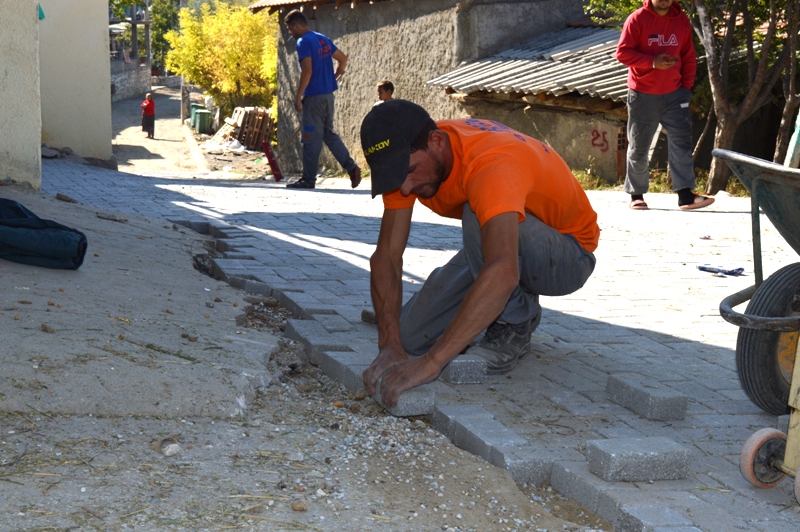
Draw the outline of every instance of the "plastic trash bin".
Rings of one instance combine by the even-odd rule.
[[[195,129],[196,125],[196,111],[199,109],[204,109],[204,105],[197,103],[190,103],[190,126]]]
[[[198,133],[204,134],[208,132],[210,127],[212,117],[211,112],[205,109],[198,109],[195,113],[195,128]]]

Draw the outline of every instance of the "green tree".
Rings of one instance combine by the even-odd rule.
[[[276,15],[270,16],[263,12],[253,15],[245,6],[233,7],[221,1],[213,0],[197,9],[182,9],[179,14],[180,31],[168,31],[165,37],[171,48],[167,55],[166,64],[169,69],[184,76],[212,96],[225,113],[232,111],[233,107],[254,105],[270,107],[276,85],[276,76],[278,20]]]
[[[170,45],[165,36],[169,31],[178,30],[178,15],[180,0],[152,0],[150,15],[152,20],[151,27],[151,52],[157,59],[162,68],[166,60],[166,56],[170,49]]]

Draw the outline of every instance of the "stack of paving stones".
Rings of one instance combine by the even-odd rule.
[[[710,284],[711,277],[699,277],[694,265],[707,263],[707,253],[725,254],[725,264],[751,266],[750,248],[740,235],[749,234],[749,199],[721,198],[715,210],[687,215],[674,209],[663,195],[664,210],[653,209],[647,219],[627,211],[623,193],[593,192],[589,195],[603,227],[597,270],[587,286],[572,296],[546,299],[542,323],[534,334],[533,351],[509,376],[486,376],[483,360],[464,356],[455,359],[438,380],[405,393],[391,413],[398,416],[429,415],[434,426],[460,447],[508,470],[518,483],[548,484],[623,531],[679,532],[748,530],[797,531],[800,521],[788,481],[772,491],[749,487],[738,472],[738,454],[745,439],[759,428],[776,425],[777,420],[754,407],[739,388],[734,357],[736,329],[721,320],[715,310],[719,300],[753,282],[750,278]],[[70,165],[44,163],[45,191],[65,193],[87,204],[150,216],[160,216],[214,238],[222,257],[213,260],[216,276],[245,291],[276,297],[293,315],[285,335],[303,343],[311,361],[353,392],[363,388],[361,375],[377,353],[375,326],[361,321],[362,310],[371,308],[367,260],[378,234],[380,207],[344,192],[344,184],[333,185],[325,196],[325,213],[307,204],[310,196],[267,185],[247,192],[252,205],[243,206],[243,196],[223,197],[225,187],[192,183],[190,192],[180,179],[147,179],[81,166],[79,179],[70,179]],[[415,212],[415,223],[405,259],[404,298],[410,297],[430,270],[447,261],[460,244],[458,225]],[[664,243],[698,237],[686,219],[715,234],[711,248],[692,251],[693,243],[680,253],[664,248]],[[774,272],[784,258],[765,254],[765,270]],[[763,234],[765,249],[783,244],[769,229]],[[116,198],[102,183],[114,175]],[[658,208],[662,195],[647,200]]]

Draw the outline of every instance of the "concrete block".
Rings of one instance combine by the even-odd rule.
[[[455,419],[455,427],[453,443],[457,446],[490,462],[493,448],[508,448],[526,446],[527,441],[495,419],[483,417],[464,417]]]
[[[244,290],[250,293],[266,296],[273,296],[273,290],[268,284],[256,281],[246,280],[243,287]]]
[[[541,486],[551,481],[551,473],[556,457],[549,453],[531,447],[511,448],[492,448],[490,453],[493,465],[507,470],[516,483],[537,486]]]
[[[200,234],[209,234],[209,222],[205,221],[189,221],[188,228]]]
[[[253,260],[253,256],[247,253],[239,252],[223,252],[223,257],[227,259],[248,260]]]
[[[326,351],[347,351],[351,350],[348,346],[341,342],[337,342],[316,320],[303,320],[289,319],[287,323],[284,336],[290,339],[298,341],[304,344],[310,363],[317,365],[320,363],[321,354]]]
[[[316,320],[328,331],[332,333],[337,332],[347,332],[352,330],[353,328],[352,324],[337,314],[312,314],[312,317]]]
[[[624,375],[612,375],[608,378],[606,390],[609,399],[614,402],[650,420],[681,420],[685,418],[689,397],[664,385],[653,379],[633,374]]]
[[[623,506],[621,510],[620,515],[615,525],[615,530],[622,532],[641,532],[648,531],[657,526],[693,526],[693,524],[689,519],[673,509],[665,505],[637,505],[635,506]]]
[[[397,404],[393,408],[388,408],[382,403],[380,392],[380,380],[376,388],[376,393],[372,396],[374,400],[383,406],[393,415],[399,417],[403,417],[423,415],[428,415],[433,412],[435,401],[435,394],[433,389],[430,384],[424,384],[408,390],[400,394]]]
[[[440,374],[439,379],[451,384],[480,384],[485,382],[487,363],[485,358],[475,355],[459,355],[448,364]]]
[[[704,532],[701,529],[693,526],[682,526],[676,527],[669,526],[665,527],[656,527],[647,530],[652,530],[652,532]]]
[[[480,405],[476,404],[446,404],[442,405],[436,404],[431,415],[431,419],[433,427],[453,442],[455,435],[455,423],[457,418],[482,417],[492,419],[495,417]]]
[[[298,296],[302,294],[301,292],[285,290],[285,289],[277,293],[277,298],[280,304],[294,316],[307,320],[311,320],[311,315],[299,304],[295,302],[295,298],[299,298]]]
[[[690,453],[689,449],[665,437],[653,437],[651,438],[627,438],[604,440],[587,440],[585,453],[592,473],[609,482],[626,481],[633,482],[655,480],[670,480],[687,478]]]
[[[320,367],[324,373],[350,390],[354,392],[358,392],[364,388],[362,373],[370,365],[371,361],[366,358],[363,354],[352,352],[334,352],[326,351],[321,354],[320,359]]]
[[[604,489],[603,482],[589,472],[588,464],[584,462],[557,462],[553,464],[550,481],[553,488],[565,497],[575,501],[585,508],[596,513],[599,505],[600,495]]]

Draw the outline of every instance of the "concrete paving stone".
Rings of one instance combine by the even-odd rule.
[[[223,252],[223,258],[228,259],[254,260],[253,256],[247,253],[240,252]]]
[[[307,356],[312,364],[319,364],[321,354],[326,351],[348,351],[352,349],[343,342],[337,342],[336,339],[315,320],[306,320],[288,319],[284,335],[288,338],[303,343],[306,349]]]
[[[353,330],[353,325],[342,317],[338,315],[324,314],[312,314],[312,317],[318,321],[329,333],[342,332],[347,332]]]
[[[555,462],[552,467],[550,483],[554,489],[564,496],[575,501],[588,510],[597,513],[599,505],[600,494],[609,487],[601,480],[590,474],[586,462]],[[613,515],[610,520],[608,516],[600,516],[613,522],[617,515]]]
[[[705,404],[709,404],[728,400],[716,392],[711,390],[692,381],[678,381],[669,385],[674,389],[684,394],[694,401]]]
[[[593,379],[589,379],[576,372],[572,372],[567,367],[551,367],[541,371],[540,375],[545,378],[562,385],[567,388],[574,391],[591,390],[602,390],[604,386],[604,382],[599,382]]]
[[[738,401],[745,400],[749,400],[749,399],[743,390],[739,387],[740,388],[727,390],[729,389],[720,390],[719,394],[731,400]]]
[[[507,470],[517,484],[541,487],[551,481],[551,473],[554,462],[559,459],[559,455],[541,451],[535,447],[528,447],[507,449],[499,447],[492,449],[489,462],[496,466]]]
[[[577,390],[578,394],[586,398],[590,401],[594,403],[601,403],[608,402],[607,394],[606,394],[605,390]]]
[[[619,374],[609,376],[607,383],[606,390],[609,400],[622,406],[648,419],[655,420],[681,420],[686,416],[688,397],[681,393],[661,384],[655,379],[635,374]]]
[[[382,403],[380,392],[380,382],[379,380],[373,399],[384,407],[388,412],[397,417],[406,417],[413,416],[428,415],[433,412],[435,401],[435,388],[430,384],[424,384],[408,390],[400,394],[397,403],[394,407],[388,408]]]
[[[457,419],[462,418],[478,417],[494,419],[494,415],[479,404],[442,404],[437,402],[431,414],[431,421],[435,429],[447,437],[452,441],[455,436],[455,423]]]
[[[325,351],[320,356],[320,367],[324,373],[347,388],[349,391],[358,392],[364,388],[363,379],[362,375],[364,370],[369,367],[371,361],[365,363],[363,358],[356,353],[342,352],[335,352]]]
[[[243,287],[244,290],[250,293],[266,296],[273,296],[273,290],[271,286],[265,283],[250,280],[246,280]]]
[[[631,506],[623,506],[619,516],[615,524],[615,528],[620,532],[641,532],[646,531],[657,526],[693,526],[692,521],[675,510],[661,505],[633,505]]]
[[[276,272],[275,273],[284,279],[290,281],[305,281],[309,279],[299,268],[293,267],[281,267],[277,266],[272,269]]]
[[[495,419],[483,417],[464,417],[455,419],[455,429],[453,443],[457,446],[490,461],[492,448],[506,448],[521,447],[527,445],[527,441]]]
[[[699,526],[695,516],[714,509],[708,504],[690,493],[683,491],[663,491],[644,493],[640,490],[620,489],[602,490],[599,496],[598,501],[597,515],[612,524],[617,531],[618,527],[618,522],[623,516],[624,508],[634,506],[655,505],[667,508],[678,509],[681,513],[685,512],[687,517],[692,520],[692,525]],[[711,531],[727,531],[732,529],[724,528],[709,528],[701,527],[701,529]],[[645,531],[650,532],[649,528]]]
[[[679,479],[686,478],[689,468],[688,462],[690,455],[689,449],[667,438],[659,437],[640,438],[587,441],[585,452],[591,472],[608,482],[623,481],[637,482],[641,481]]]
[[[715,403],[709,406],[713,411],[719,414],[746,415],[757,415],[763,411],[748,399],[742,400],[730,400],[725,402]]]
[[[479,384],[484,382],[486,378],[487,361],[482,357],[475,355],[459,355],[449,363],[445,367],[438,378],[450,384]]]

